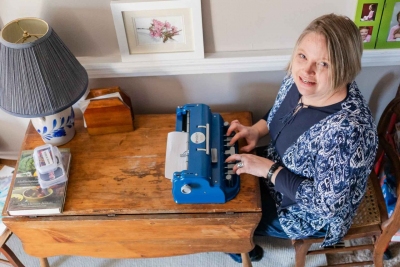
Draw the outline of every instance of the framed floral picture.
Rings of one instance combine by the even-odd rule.
[[[112,1],[111,6],[122,62],[129,62],[167,60],[204,58],[204,51],[201,12],[201,0],[166,0],[162,1]]]
[[[383,11],[383,14],[376,45],[376,48],[400,48],[400,0],[386,0],[385,7]]]

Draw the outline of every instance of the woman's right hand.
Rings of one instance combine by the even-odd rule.
[[[255,148],[259,138],[260,138],[259,131],[254,127],[250,127],[242,125],[238,120],[235,120],[231,122],[226,134],[227,134],[227,136],[231,135],[232,132],[236,132],[236,133],[232,138],[229,143],[231,146],[237,141],[242,138],[246,139],[247,145],[241,148],[242,153],[243,152],[249,152]]]

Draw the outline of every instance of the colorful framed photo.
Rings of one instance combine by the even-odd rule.
[[[386,0],[386,2],[379,31],[378,37],[376,45],[376,48],[400,48],[400,0]]]
[[[204,58],[204,52],[201,9],[201,0],[166,0],[162,1],[112,1],[111,6],[122,62],[152,61],[163,60]]]
[[[360,34],[363,40],[365,49],[374,49],[376,44],[377,37],[378,35],[381,18],[384,7],[385,1],[383,0],[359,0],[354,21],[360,30]]]

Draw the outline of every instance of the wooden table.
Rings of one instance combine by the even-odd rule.
[[[28,217],[4,217],[3,221],[12,232],[19,237],[22,242],[26,253],[41,258],[59,255],[71,255],[107,258],[138,258],[172,256],[211,251],[242,253],[250,251],[253,247],[253,232],[261,217],[261,205],[258,179],[250,175],[241,175],[241,190],[234,199],[224,204],[175,204],[171,192],[172,182],[164,177],[165,156],[167,133],[175,129],[175,113],[161,115],[135,115],[135,130],[131,132],[93,136],[88,135],[81,119],[75,121],[76,135],[69,143],[59,147],[69,147],[72,154],[71,166],[64,211],[60,216]],[[30,123],[21,150],[33,149],[44,143]],[[251,125],[251,114],[247,112],[222,114],[226,122],[237,118],[245,125]],[[246,258],[245,266],[252,266]],[[6,201],[6,206],[10,198],[10,193]]]

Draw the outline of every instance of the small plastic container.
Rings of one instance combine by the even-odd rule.
[[[62,161],[62,156],[57,147],[47,144],[48,145],[41,146],[34,149],[34,159],[36,168],[38,171],[38,180],[41,188],[48,188],[54,185],[67,181],[67,177]]]
[[[45,144],[47,145],[40,146],[35,148],[34,151],[33,156],[35,164],[36,170],[41,174],[47,173],[51,171],[54,171],[57,167],[57,161],[59,161],[56,154],[59,148],[55,147],[54,147],[50,144]],[[58,149],[57,150],[56,152],[54,148]]]

